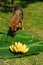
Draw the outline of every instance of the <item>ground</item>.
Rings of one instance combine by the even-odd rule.
[[[36,3],[31,3],[27,4],[27,5],[24,9],[23,7],[24,16],[24,20],[23,18],[24,23],[24,27],[26,32],[30,34],[35,38],[42,39],[43,41],[43,2],[34,2]],[[43,52],[39,52],[41,53],[37,55],[33,55],[21,58],[5,59],[0,59],[0,65],[43,65]],[[0,11],[0,30],[8,30],[8,25],[10,21],[12,13],[13,12],[7,12],[7,13]]]

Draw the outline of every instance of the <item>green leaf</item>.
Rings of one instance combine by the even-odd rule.
[[[14,37],[7,36],[7,34],[0,34],[0,39],[1,37],[0,44],[0,58],[11,58],[20,57],[27,56],[28,54],[28,56],[33,54],[37,54],[38,53],[43,52],[43,40],[33,39],[31,35],[26,33],[27,32],[19,31],[18,31]],[[23,42],[21,43],[26,44],[29,49],[29,51],[28,52],[24,54],[18,53],[13,53],[9,50],[9,46],[15,43],[16,42]]]

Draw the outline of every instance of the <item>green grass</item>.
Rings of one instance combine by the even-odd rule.
[[[29,33],[30,34],[35,38],[42,39],[43,41],[43,2],[39,2],[35,3],[31,3],[26,6],[28,7],[23,8],[24,13],[24,17],[23,21],[24,21],[25,32]],[[43,65],[43,52],[37,55],[33,55],[21,58],[7,59],[0,59],[0,65]],[[8,25],[10,21],[11,18],[10,18],[12,14],[12,12],[4,13],[5,12],[0,12],[0,18],[3,18],[1,19],[0,20],[0,30],[4,31],[8,30]],[[3,20],[4,19],[6,20]]]

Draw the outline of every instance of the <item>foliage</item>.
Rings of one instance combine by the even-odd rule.
[[[8,58],[21,57],[33,54],[36,54],[40,52],[43,52],[43,41],[41,40],[36,39],[36,40],[32,38],[32,36],[24,32],[20,31],[19,31],[15,34],[18,34],[13,38],[11,37],[6,35],[2,35],[2,37],[0,34],[0,39],[1,37],[0,44],[0,58]],[[25,43],[29,49],[29,51],[28,52],[24,54],[18,53],[18,54],[10,52],[9,47],[11,45],[15,42],[19,42],[18,41],[22,42],[24,44]],[[22,35],[23,35],[23,36],[22,37]],[[3,39],[3,37],[4,37],[4,38]],[[3,52],[4,52],[4,53],[3,54]]]
[[[31,33],[32,37],[38,38],[38,39],[43,39],[43,2],[37,2],[37,3],[28,3],[28,4],[25,4],[23,3],[22,5],[26,6],[25,8],[23,8],[23,11],[24,11],[24,18],[23,19],[24,19],[23,21],[24,21],[25,25],[26,34],[28,32],[28,33],[30,35]],[[43,52],[40,52],[40,53],[35,55],[34,53],[33,55],[30,56],[21,57],[21,58],[15,58],[14,57],[12,59],[10,59],[7,57],[8,59],[0,59],[0,65],[43,65]],[[2,37],[4,39],[5,38],[4,36],[5,36],[5,35],[7,32],[5,32],[5,30],[8,30],[8,24],[9,24],[10,20],[11,19],[12,13],[11,11],[5,12],[0,10],[0,42]],[[12,44],[11,45],[14,43],[12,38]],[[17,1],[16,1],[16,4],[17,4]],[[32,38],[29,36],[30,38]],[[7,39],[10,40],[10,39]],[[3,30],[1,31],[1,30]],[[9,0],[10,1],[10,0]],[[27,6],[26,5],[27,5]],[[1,19],[2,18],[2,19]],[[4,20],[5,19],[5,20]],[[1,33],[2,32],[2,33]],[[21,33],[22,34],[22,33]],[[4,34],[4,35],[3,35]],[[17,34],[18,35],[18,34]],[[23,35],[22,35],[23,36]],[[2,36],[3,36],[3,37]],[[19,37],[20,37],[20,36]],[[6,37],[7,38],[7,37]],[[2,45],[2,44],[1,45]],[[43,50],[43,49],[42,49]]]

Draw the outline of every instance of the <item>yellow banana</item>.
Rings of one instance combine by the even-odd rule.
[[[19,53],[21,50],[20,49],[22,45],[19,41],[18,43],[18,47],[17,45],[18,49]]]
[[[14,51],[14,49],[13,51],[12,46],[10,46],[10,49],[13,53]]]
[[[17,47],[18,45],[16,41],[14,45],[17,49]]]
[[[19,52],[18,51],[17,49],[15,45],[13,48],[13,49],[15,52]]]
[[[23,45],[22,43],[18,42],[19,43],[15,42],[15,44],[11,46],[10,45],[10,49],[12,52],[16,52],[19,53],[17,52],[25,53],[30,49],[28,48],[27,48],[25,44]]]
[[[22,46],[20,49],[21,52],[24,52],[25,49],[23,45]]]
[[[26,45],[24,43],[23,47],[26,49]]]
[[[23,53],[26,53],[29,49],[30,48],[26,48]]]

